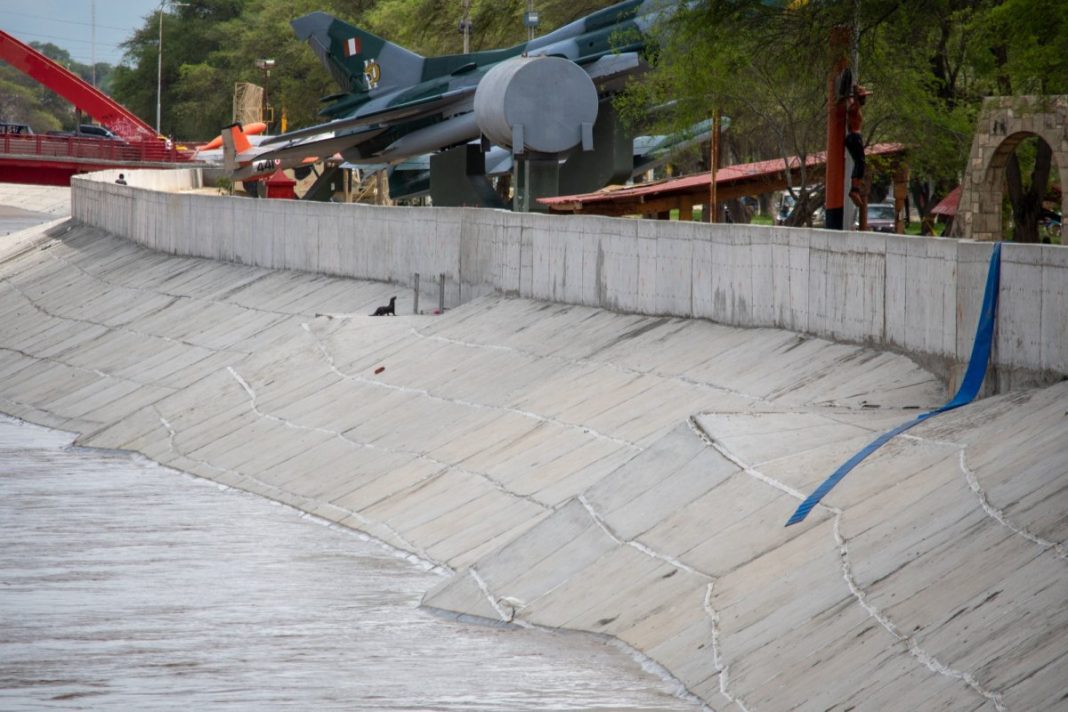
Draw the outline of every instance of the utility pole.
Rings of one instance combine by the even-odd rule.
[[[96,45],[96,23],[95,0],[91,0],[90,6],[91,10],[91,61],[92,65],[91,72],[91,82],[94,87],[97,87],[96,66],[96,55],[95,51]]]
[[[160,133],[162,78],[162,61],[163,39],[163,25],[164,7],[166,0],[161,0],[159,8],[159,38],[157,50],[157,90],[156,117],[155,128],[157,135]]]
[[[160,0],[159,11],[159,38],[157,50],[157,92],[155,133],[160,134],[161,112],[162,76],[163,27],[163,20],[165,12],[165,5],[169,4],[173,7],[185,7],[187,3],[174,0]]]
[[[471,0],[462,0],[463,14],[460,23],[460,28],[463,38],[463,53],[467,55],[470,51],[470,34],[472,26],[470,19],[470,8]]]
[[[526,26],[528,35],[528,42],[533,40],[535,31],[540,22],[539,14],[534,8],[534,0],[527,0],[527,10],[524,16],[524,25]]]

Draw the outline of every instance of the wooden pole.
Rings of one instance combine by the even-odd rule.
[[[844,144],[846,129],[846,102],[839,97],[838,86],[842,73],[849,67],[849,52],[851,44],[851,28],[847,26],[832,27],[829,40],[832,54],[835,58],[828,77],[828,122],[825,177],[825,201],[826,229],[843,230],[844,212],[845,148]]]
[[[710,168],[709,217],[707,222],[714,223],[719,222],[719,210],[717,190],[717,175],[720,157],[720,136],[721,114],[718,109],[713,112],[710,140],[710,158],[709,162]]]
[[[893,190],[895,209],[895,219],[894,232],[898,234],[904,234],[904,215],[906,208],[907,191],[910,171],[908,164],[903,161],[893,172]]]
[[[471,27],[470,18],[470,4],[471,0],[463,0],[462,4],[463,12],[463,17],[461,21],[461,28],[463,35],[463,53],[467,55],[470,51],[470,31]]]

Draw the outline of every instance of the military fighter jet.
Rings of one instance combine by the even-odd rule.
[[[509,48],[473,53],[426,58],[319,11],[291,21],[296,34],[310,45],[343,91],[322,99],[332,103],[319,113],[329,119],[324,123],[266,139],[257,147],[255,159],[260,161],[312,155],[327,156],[338,152],[351,163],[395,163],[407,158],[477,139],[481,133],[473,111],[474,95],[482,78],[494,65],[523,55],[564,57],[584,69],[602,94],[618,87],[620,79],[641,69],[639,53],[644,45],[644,31],[673,4],[668,0],[627,0],[579,19],[533,41]]]

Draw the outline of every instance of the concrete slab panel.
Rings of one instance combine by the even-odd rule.
[[[638,224],[638,237],[636,241],[637,275],[637,302],[635,312],[646,314],[659,314],[657,295],[657,276],[659,269],[657,265],[657,239],[645,236],[653,234],[652,229],[642,224]]]
[[[692,314],[693,293],[692,276],[693,250],[692,229],[670,238],[664,238],[656,240],[656,275],[655,280],[657,296],[656,313],[687,315]]]
[[[1041,308],[1040,364],[1042,369],[1058,373],[1068,373],[1068,354],[1056,345],[1068,343],[1068,250],[1051,246],[1043,246],[1041,258],[1042,271]]]

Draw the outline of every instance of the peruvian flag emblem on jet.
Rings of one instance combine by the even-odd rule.
[[[360,54],[361,48],[361,43],[359,37],[353,37],[345,40],[344,51],[345,57],[351,57]]]

